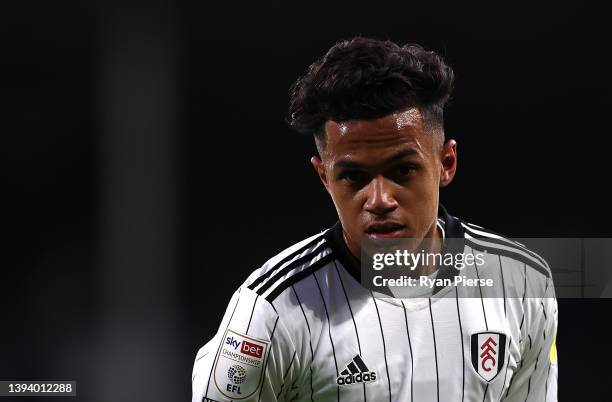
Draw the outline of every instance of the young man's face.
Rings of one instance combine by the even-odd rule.
[[[359,258],[361,241],[367,236],[374,238],[412,238],[437,237],[436,226],[439,188],[452,182],[456,167],[456,144],[452,139],[443,144],[442,137],[425,131],[420,112],[416,107],[377,119],[369,120],[357,120],[341,123],[327,121],[324,127],[326,135],[326,146],[321,159],[312,157],[313,165],[334,202],[344,230],[344,236],[350,251]]]

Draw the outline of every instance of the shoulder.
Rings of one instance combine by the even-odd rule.
[[[552,279],[551,270],[546,260],[541,256],[523,244],[507,237],[487,228],[468,222],[462,219],[458,219],[464,234],[465,242],[466,246],[482,252],[486,252],[488,256],[498,259],[500,265],[504,265],[524,271],[525,276],[532,276],[546,282]]]
[[[329,228],[288,247],[268,260],[258,269],[251,273],[241,287],[247,289],[271,303],[282,293],[296,283],[329,264],[333,261],[334,255],[328,237]]]

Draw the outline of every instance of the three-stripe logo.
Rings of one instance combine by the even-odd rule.
[[[363,361],[360,355],[356,355],[340,373],[336,380],[337,384],[341,386],[375,381],[377,377],[376,372],[370,371]]]

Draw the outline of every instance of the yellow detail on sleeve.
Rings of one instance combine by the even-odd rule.
[[[551,364],[556,364],[557,362],[557,358],[556,339],[556,333],[553,339],[553,342],[551,346],[550,353],[550,360]]]

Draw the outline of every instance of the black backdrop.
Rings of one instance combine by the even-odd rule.
[[[442,192],[442,200],[451,213],[510,236],[612,237],[606,188],[610,172],[608,156],[612,142],[608,129],[611,84],[610,29],[599,3],[517,2],[459,4],[362,2],[176,4],[127,2],[82,4],[73,0],[59,4],[17,4],[0,13],[3,109],[2,129],[3,226],[1,311],[4,322],[0,336],[0,380],[77,379],[79,400],[189,400],[191,364],[196,351],[215,331],[229,297],[250,272],[281,249],[335,222],[335,210],[307,162],[314,151],[312,140],[291,132],[284,123],[290,84],[336,41],[359,34],[421,44],[440,51],[455,69],[458,84],[446,113],[446,133],[459,142],[459,171],[453,184]],[[610,371],[605,319],[612,304],[609,300],[559,300],[560,401],[574,401],[580,396],[602,401]]]

